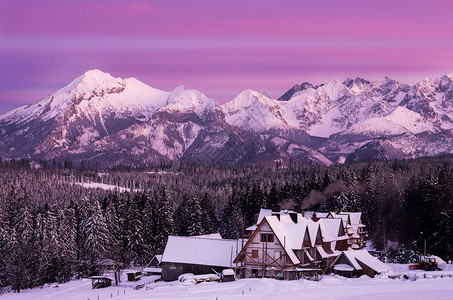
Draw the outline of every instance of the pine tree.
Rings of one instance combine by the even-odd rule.
[[[274,183],[273,183],[270,189],[266,199],[266,208],[271,209],[272,209],[280,203],[281,199],[280,199],[276,184]]]
[[[144,253],[143,249],[144,243],[143,235],[144,231],[144,225],[142,221],[142,216],[140,212],[140,195],[136,194],[131,200],[127,215],[128,217],[128,222],[127,237],[128,245],[127,243],[128,256],[133,260],[131,261],[139,265]]]
[[[187,195],[183,195],[183,199],[179,205],[176,209],[173,216],[175,224],[175,228],[174,233],[180,236],[187,236],[189,235],[188,230],[190,223],[188,216],[190,212],[189,201],[188,197]]]
[[[64,210],[60,208],[58,212],[59,226],[59,233],[61,241],[60,258],[60,266],[59,277],[60,281],[66,282],[69,281],[74,273],[75,267],[77,260],[77,233],[76,228],[77,224],[75,208],[75,204],[71,202],[69,206]]]
[[[202,212],[200,204],[198,198],[192,198],[190,202],[189,203],[189,211],[188,220],[189,218],[188,234],[189,236],[200,235],[204,233],[203,231],[202,222]]]
[[[35,266],[35,259],[36,250],[33,246],[34,233],[33,224],[33,215],[32,211],[33,207],[31,201],[26,195],[19,199],[12,189],[8,201],[11,224],[11,230],[10,239],[6,246],[6,250],[7,254],[5,268],[8,275],[7,278],[9,283],[16,292],[20,292],[20,290],[31,286],[35,276],[32,272]]]
[[[218,232],[219,228],[219,222],[216,215],[211,199],[209,198],[207,193],[206,192],[200,203],[202,214],[201,221],[203,230],[203,234],[209,234]]]
[[[242,214],[238,199],[233,195],[224,209],[221,216],[220,233],[223,238],[228,239],[235,239],[240,237],[242,233],[244,225],[243,220]]]
[[[167,197],[165,189],[162,189],[158,197],[158,202],[157,200],[153,212],[153,221],[154,235],[156,243],[156,253],[163,253],[168,237],[168,236],[174,232],[175,226],[173,216],[173,210],[171,205]]]
[[[86,232],[85,231],[86,238],[85,242],[86,244],[85,249],[89,263],[89,273],[93,275],[99,273],[100,260],[104,259],[109,252],[110,248],[110,236],[107,225],[100,206],[98,201],[93,201],[93,213],[89,217],[86,222],[85,228]]]

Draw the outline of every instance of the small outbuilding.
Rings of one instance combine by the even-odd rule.
[[[177,280],[179,276],[185,273],[202,274],[207,274],[215,272],[219,273],[225,269],[235,267],[233,261],[237,254],[237,248],[242,243],[236,240],[203,238],[197,237],[169,236],[162,258],[161,267],[162,265],[162,280],[167,281]]]
[[[393,269],[389,266],[382,262],[377,258],[373,256],[366,250],[349,250],[347,251],[343,251],[334,261],[331,266],[334,273],[342,276],[349,277],[359,277],[363,275],[366,275],[372,278],[376,275],[387,272]]]
[[[93,276],[88,278],[92,280],[92,289],[96,289],[110,287],[113,280],[109,278],[101,276]]]
[[[139,280],[142,276],[142,272],[138,272],[140,271],[136,272],[129,272],[127,273],[127,277],[129,282],[135,282]]]
[[[221,281],[224,282],[228,282],[235,281],[236,279],[235,273],[234,270],[230,269],[224,269],[221,274]]]

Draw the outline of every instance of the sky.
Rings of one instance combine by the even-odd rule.
[[[134,77],[153,87],[169,91],[181,84],[200,91],[222,103],[232,99],[243,90],[250,88],[277,98],[292,86],[307,81],[318,85],[335,78],[341,80],[358,76],[371,80],[387,76],[411,84],[431,76],[436,77],[453,72],[453,1],[383,0],[376,1],[358,0],[252,0],[130,1],[110,0],[106,1],[66,0],[0,0],[0,113],[38,100],[57,90],[90,69],[100,69],[117,77]]]

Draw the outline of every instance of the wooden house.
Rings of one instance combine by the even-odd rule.
[[[238,250],[243,242],[240,240],[212,239],[203,237],[193,237],[169,236],[162,258],[161,264],[162,270],[162,279],[168,281],[177,280],[179,276],[185,273],[204,274],[213,273],[214,271],[219,273],[226,268],[234,268],[235,264],[233,262]]]
[[[370,254],[367,250],[349,250],[341,253],[334,261],[331,266],[331,268],[335,274],[347,277],[359,277],[363,275],[366,275],[372,278],[376,275],[390,271],[391,267],[382,262],[378,259]]]
[[[249,231],[253,230],[248,240],[234,261],[237,265],[241,278],[256,277],[268,277],[294,279],[299,278],[306,272],[321,272],[326,269],[335,257],[339,255],[341,250],[345,249],[348,237],[345,233],[340,220],[325,220],[318,222],[305,218],[302,214],[291,211],[269,212],[269,210],[261,210],[258,224],[248,228]]]

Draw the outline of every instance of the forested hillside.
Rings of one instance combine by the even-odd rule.
[[[395,257],[399,254],[420,251],[424,238],[429,253],[438,255],[445,259],[452,259],[453,223],[453,159],[448,157],[404,161],[386,161],[324,167],[316,166],[300,166],[284,167],[278,164],[268,169],[252,166],[231,169],[196,165],[175,164],[143,169],[120,168],[104,170],[73,169],[70,162],[39,167],[27,161],[0,162],[0,266],[0,286],[12,285],[15,290],[56,281],[66,281],[73,277],[97,273],[108,262],[119,267],[144,265],[156,254],[162,253],[168,235],[196,235],[220,231],[224,238],[237,238],[244,228],[252,224],[261,207],[271,208],[280,205],[285,208],[299,207],[304,210],[329,210],[362,211],[372,244],[385,255]],[[102,183],[104,187],[122,187],[129,191],[120,193],[112,190],[87,188],[87,183]]]

